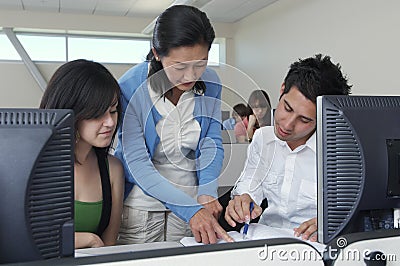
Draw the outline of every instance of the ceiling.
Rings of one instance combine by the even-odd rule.
[[[0,10],[13,10],[39,12],[84,14],[89,15],[124,16],[126,17],[155,18],[164,10],[171,5],[176,4],[186,4],[195,6],[206,12],[212,22],[224,22],[231,23],[236,22],[258,10],[278,0],[174,0],[82,0],[0,0]]]

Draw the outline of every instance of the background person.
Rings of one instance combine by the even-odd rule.
[[[222,129],[225,130],[233,130],[236,123],[236,120],[234,116],[234,111],[232,111],[232,113],[231,117],[227,119],[222,122]]]
[[[232,115],[235,119],[235,125],[234,129],[236,140],[239,143],[247,143],[248,141],[247,129],[248,123],[248,117],[251,113],[251,110],[244,104],[241,103],[236,105],[233,108]]]
[[[116,244],[121,219],[124,185],[123,170],[122,165],[118,159],[108,154],[115,135],[121,111],[119,102],[120,94],[120,87],[112,75],[105,67],[98,63],[85,60],[75,60],[62,65],[53,75],[45,91],[40,104],[41,109],[73,109],[75,118],[74,180],[75,198],[75,248],[99,247]]]
[[[242,103],[238,103],[232,108],[231,117],[223,121],[223,129],[226,130],[234,130],[234,128],[236,124],[237,123],[248,117],[251,113],[251,112],[246,105]]]
[[[248,118],[247,133],[249,143],[252,140],[255,130],[261,127],[271,125],[271,103],[268,95],[266,91],[262,90],[255,90],[250,94],[248,102],[248,106],[252,113]]]

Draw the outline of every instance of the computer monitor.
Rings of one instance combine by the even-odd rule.
[[[230,118],[231,116],[231,115],[230,111],[228,111],[222,110],[221,113],[221,121],[224,121]]]
[[[317,100],[317,160],[318,192],[318,240],[327,244],[337,237],[343,234],[393,228],[393,209],[400,208],[400,96],[319,96]]]
[[[0,263],[12,263],[74,256],[74,225],[73,221],[74,207],[74,158],[73,154],[74,140],[74,120],[72,110],[7,109],[0,109],[0,218]]]

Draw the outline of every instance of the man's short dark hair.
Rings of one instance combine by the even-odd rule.
[[[348,79],[341,73],[341,66],[338,64],[333,64],[329,56],[323,56],[318,54],[313,57],[302,59],[292,64],[285,78],[284,83],[285,86],[282,95],[288,93],[293,86],[297,87],[300,92],[308,99],[315,103],[317,96],[324,95],[346,95],[350,94],[352,85],[347,85]]]

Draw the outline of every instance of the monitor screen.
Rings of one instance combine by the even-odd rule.
[[[74,252],[74,225],[73,220],[74,186],[74,158],[73,154],[74,140],[74,120],[72,110],[7,109],[0,109],[0,146],[2,150],[0,158],[0,263],[12,263],[73,256]]]
[[[400,96],[319,96],[317,100],[317,160],[318,192],[318,240],[327,244],[335,238],[343,234],[393,228],[393,209],[400,208]]]

